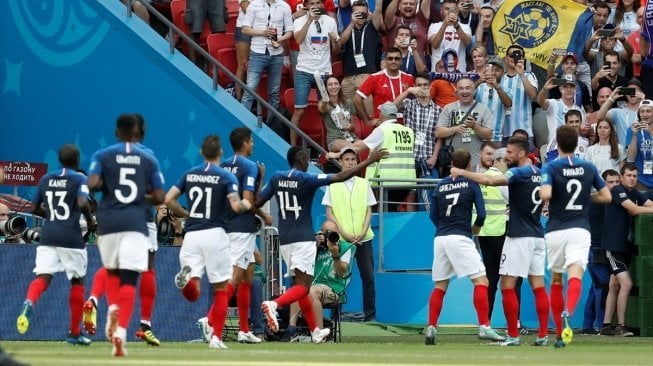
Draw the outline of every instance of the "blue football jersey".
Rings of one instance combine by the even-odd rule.
[[[249,191],[255,194],[257,190],[259,182],[259,170],[257,164],[243,156],[235,155],[224,160],[221,167],[235,175],[238,182],[240,196],[243,197],[243,191]],[[241,214],[238,214],[230,210],[226,230],[228,232],[241,232],[252,233],[257,232],[257,220],[254,213],[251,210]]]
[[[225,228],[231,209],[227,196],[233,193],[237,194],[238,190],[238,183],[235,176],[221,167],[211,163],[204,163],[201,165],[193,168],[184,173],[175,185],[181,192],[185,193],[188,206],[188,217],[185,222],[184,231],[194,231],[214,228],[218,227]]]
[[[156,159],[149,153],[134,144],[121,142],[98,151],[92,157],[89,175],[98,174],[103,182],[102,191],[102,199],[97,209],[98,235],[121,232],[136,231],[148,235],[146,220],[147,213],[151,206],[145,202],[146,191],[162,189],[164,182]]]
[[[605,183],[592,163],[576,157],[561,157],[544,165],[541,172],[542,178],[542,186],[548,185],[552,187],[552,194],[549,204],[549,218],[547,226],[547,232],[571,228],[581,228],[590,230],[588,211],[592,186],[598,190],[605,188]]]
[[[279,239],[281,245],[298,242],[309,241],[315,241],[315,236],[312,225],[312,206],[316,190],[320,187],[332,183],[332,175],[308,173],[292,169],[293,170],[276,172],[260,193],[260,198],[266,201],[275,196],[278,204]]]
[[[88,199],[87,177],[82,174],[69,169],[64,168],[48,174],[42,177],[38,185],[38,191],[32,203],[36,208],[42,204],[45,206],[46,215],[41,234],[40,245],[44,245],[83,249],[84,245],[80,224],[81,211],[77,203],[77,197]]]
[[[151,206],[146,213],[146,218],[147,222],[155,222],[156,214],[156,210],[154,206]],[[143,150],[147,153],[151,155],[151,157],[157,161],[158,164],[158,160],[153,151],[154,150],[152,150],[141,143],[134,143],[134,146],[135,145]]]
[[[430,214],[431,219],[436,227],[436,236],[457,235],[461,235],[471,237],[472,233],[471,229],[472,223],[472,206],[475,206],[477,213],[475,224],[482,227],[486,215],[484,202],[480,186],[476,183],[464,177],[459,177],[454,181],[450,175],[438,183],[434,191]]]
[[[541,181],[540,170],[536,167],[532,165],[525,165],[527,166],[512,168],[506,171],[504,175],[508,179],[510,212],[506,235],[509,237],[537,237],[541,238],[544,234],[540,219],[542,208],[542,202],[539,192],[541,188]]]

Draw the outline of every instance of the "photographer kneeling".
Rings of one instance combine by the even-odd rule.
[[[344,301],[345,291],[351,276],[349,264],[355,253],[356,246],[341,239],[337,231],[337,225],[331,221],[325,221],[322,226],[321,231],[316,234],[317,250],[314,277],[310,290],[310,297],[318,327],[323,329],[323,306],[329,306]],[[299,313],[298,303],[292,303],[290,310],[290,318],[288,332],[292,341],[297,332],[296,324]]]

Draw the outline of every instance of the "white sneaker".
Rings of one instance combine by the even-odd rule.
[[[191,277],[191,268],[188,266],[184,266],[175,276],[175,283],[176,287],[180,289],[184,288],[190,279]]]
[[[127,355],[126,344],[126,329],[121,327],[117,327],[113,333],[111,340],[112,346],[112,355],[115,357],[122,357]]]
[[[330,329],[329,328],[319,329],[317,326],[311,333],[311,335],[313,343],[320,343],[325,342],[327,337],[330,333]]]
[[[204,339],[208,344],[210,342],[214,332],[213,327],[212,327],[208,324],[208,320],[207,316],[199,319],[198,320],[196,324],[197,326],[201,331]]]
[[[273,301],[263,301],[261,308],[263,310],[267,320],[267,324],[270,329],[274,332],[278,332],[279,328],[276,312],[277,310],[277,303]]]
[[[260,343],[263,341],[250,332],[246,332],[240,331],[238,333],[237,339],[239,343]]]
[[[478,334],[478,338],[482,340],[488,340],[500,342],[505,341],[505,337],[501,336],[493,329],[489,326],[486,326],[482,325],[480,326],[479,327]]]
[[[109,306],[107,313],[107,321],[105,327],[105,335],[107,340],[111,340],[115,331],[117,327],[119,307],[115,304]]]
[[[226,349],[228,348],[220,338],[219,338],[215,335],[213,335],[211,339],[209,344],[209,348],[216,349]]]

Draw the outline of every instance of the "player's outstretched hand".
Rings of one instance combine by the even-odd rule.
[[[371,151],[368,157],[368,160],[375,162],[387,157],[390,153],[384,148],[380,149]]]

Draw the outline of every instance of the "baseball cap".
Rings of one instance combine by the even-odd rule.
[[[642,109],[640,108],[645,107],[653,108],[653,100],[647,99],[641,101],[638,109]]]
[[[574,52],[567,52],[563,57],[562,61],[564,62],[567,58],[571,57],[577,65],[578,63],[578,58]]]
[[[576,81],[576,79],[574,75],[570,74],[569,74],[562,75],[561,79],[565,79],[565,81],[564,85],[573,84],[575,85]]]
[[[487,65],[492,64],[497,66],[501,68],[502,69],[504,69],[503,61],[502,60],[499,56],[495,55],[490,55],[492,56],[488,56],[487,61]]]
[[[384,103],[378,107],[381,115],[391,118],[396,118],[398,111],[397,107],[391,102],[386,102]]]
[[[640,89],[644,87],[643,86],[641,82],[638,78],[634,77],[628,81],[627,85],[635,85],[639,87]]]
[[[493,156],[494,160],[505,158],[507,151],[507,149],[505,148],[498,148],[500,149],[496,149]]]
[[[351,153],[357,154],[357,151],[351,146],[346,146],[340,150],[340,157],[346,153],[349,152],[353,152]]]

